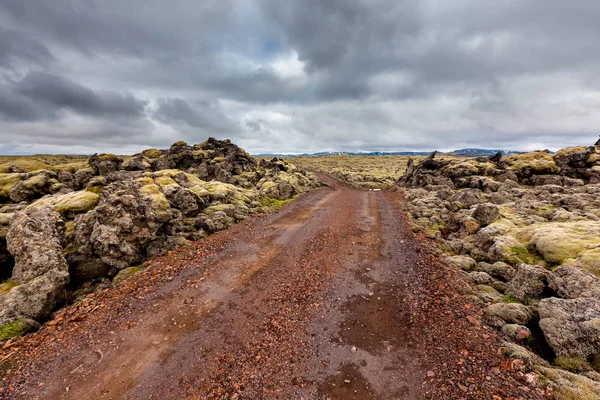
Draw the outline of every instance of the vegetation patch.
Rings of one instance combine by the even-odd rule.
[[[22,336],[28,329],[28,325],[24,323],[22,319],[20,318],[8,323],[0,326],[0,341],[4,341],[16,338]]]

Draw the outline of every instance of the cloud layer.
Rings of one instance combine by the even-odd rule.
[[[522,149],[551,148],[593,143],[597,137],[600,118],[600,2],[589,0],[567,3],[556,0],[527,0],[516,2],[461,0],[280,0],[207,0],[202,2],[149,0],[41,1],[6,0],[0,3],[0,152],[9,153],[114,151],[123,154],[151,146],[164,147],[180,139],[196,144],[210,136],[230,138],[252,152],[297,152],[329,150],[422,150],[473,147]]]

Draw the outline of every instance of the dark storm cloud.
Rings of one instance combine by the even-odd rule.
[[[130,94],[122,94],[109,91],[95,91],[69,79],[55,75],[42,72],[30,72],[17,82],[7,82],[1,87],[0,96],[0,113],[9,119],[25,121],[32,121],[46,118],[55,119],[59,117],[58,112],[66,110],[82,115],[112,118],[117,117],[138,118],[143,116],[147,102],[139,100]]]
[[[212,134],[229,134],[234,133],[236,127],[223,113],[219,104],[202,101],[195,102],[193,106],[183,99],[175,98],[158,99],[158,108],[154,115],[157,119],[167,124],[173,124],[177,125],[182,124],[195,128],[200,128]]]
[[[0,2],[0,142],[8,144],[1,149],[18,149],[11,145],[64,146],[70,143],[79,149],[126,149],[148,145],[167,146],[175,140],[202,141],[209,135],[227,136],[254,151],[382,150],[449,148],[466,146],[526,148],[541,147],[554,148],[593,141],[600,122],[600,3],[594,1],[523,0],[518,2],[462,0],[247,0],[166,1],[158,0],[89,0],[39,1],[7,0]]]

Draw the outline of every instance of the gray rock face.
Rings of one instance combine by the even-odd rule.
[[[476,271],[477,272],[470,272],[466,277],[467,280],[475,284],[490,284],[494,282],[494,279],[488,274],[484,272],[480,272]]]
[[[75,235],[75,246],[82,254],[96,254],[106,265],[122,269],[142,260],[144,246],[156,237],[157,232],[161,225],[157,217],[156,211],[153,207],[151,200],[143,196],[138,189],[139,184],[133,180],[124,182],[115,182],[104,189],[100,202],[97,208],[76,219],[74,225]]]
[[[499,218],[500,214],[498,206],[494,204],[488,203],[479,204],[472,213],[472,217],[482,226],[486,226],[490,224]]]
[[[7,247],[15,260],[15,266],[13,270],[12,279],[18,282],[25,282],[51,271],[68,272],[68,267],[62,252],[62,243],[64,239],[64,224],[57,212],[48,208],[42,208],[25,213],[21,212],[17,213],[12,221],[7,234]]]
[[[90,166],[96,175],[106,175],[112,172],[119,171],[124,160],[111,154],[101,154],[99,155],[95,154],[90,157],[88,162]]]
[[[481,191],[476,189],[463,189],[448,199],[451,204],[453,209],[457,210],[460,209],[469,208],[474,205],[478,204],[481,201],[482,197]]]
[[[515,269],[507,263],[501,262],[497,262],[493,264],[483,262],[477,263],[477,270],[488,273],[491,276],[495,278],[506,282],[510,281],[513,277],[515,273]]]
[[[581,298],[593,298],[600,299],[600,279],[594,275],[587,272],[580,268],[565,266],[561,266],[550,274],[549,283],[550,287],[562,298],[570,299]]]
[[[199,195],[192,191],[178,186],[166,187],[163,191],[171,207],[178,209],[187,217],[192,217],[198,215],[199,211],[205,206],[205,202]]]
[[[453,265],[465,271],[472,271],[476,267],[477,263],[475,260],[470,257],[457,255],[458,256],[454,256],[448,257],[448,262]]]
[[[513,303],[497,303],[489,306],[485,309],[486,315],[498,317],[508,323],[523,325],[527,324],[533,315],[532,310],[523,304]]]
[[[23,316],[38,321],[42,321],[48,317],[55,307],[65,300],[65,287],[69,280],[69,274],[65,271],[53,270],[46,273],[25,284],[13,288],[0,302],[0,308],[11,310],[19,316]]]
[[[548,343],[554,350],[558,356],[573,357],[587,357],[593,355],[600,354],[600,300],[591,298],[583,299],[570,299],[546,298],[539,303],[540,326]]]
[[[506,293],[513,296],[519,300],[524,302],[535,298],[539,298],[547,287],[550,273],[545,269],[541,267],[524,264],[518,266],[515,274],[509,283],[508,288]]]

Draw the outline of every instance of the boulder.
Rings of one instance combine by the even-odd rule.
[[[517,267],[516,272],[511,280],[510,280],[506,294],[510,295],[523,302],[526,302],[532,299],[536,299],[541,297],[543,292],[548,288],[549,274],[551,273],[542,267],[524,264],[522,264]]]
[[[0,302],[0,309],[12,310],[15,314],[38,321],[42,321],[48,318],[53,310],[64,301],[66,296],[65,287],[69,280],[69,276],[68,272],[59,270],[52,270],[42,275],[35,278],[27,283],[14,287]]]
[[[95,175],[106,175],[112,172],[118,171],[123,163],[123,159],[116,156],[112,154],[93,154],[88,161],[88,162]]]
[[[447,261],[452,265],[465,271],[471,271],[476,267],[477,263],[475,260],[468,256],[456,255],[457,256],[452,256],[447,258]]]
[[[50,271],[68,272],[68,267],[62,252],[63,246],[65,226],[58,213],[50,208],[42,208],[24,212],[19,212],[15,214],[8,231],[6,239],[8,249],[15,259],[15,265],[13,270],[12,279],[18,282],[27,282]]]
[[[99,257],[103,263],[116,268],[122,269],[141,261],[144,255],[143,248],[155,238],[158,230],[164,222],[170,221],[172,215],[170,207],[165,197],[154,184],[142,186],[138,181],[115,182],[106,187],[102,193],[100,202],[97,208],[74,220],[74,229],[75,247],[78,252]]]
[[[515,269],[507,263],[502,262],[498,262],[491,264],[485,262],[481,262],[477,264],[476,270],[484,272],[495,278],[506,282],[510,281],[513,277],[515,273]]]
[[[451,210],[454,211],[461,209],[469,208],[474,205],[478,204],[482,199],[482,194],[480,190],[474,189],[464,189],[459,191],[453,196],[448,199],[451,205]]]
[[[586,357],[600,354],[600,300],[591,298],[566,299],[552,298],[546,298],[540,302],[538,310],[540,318],[539,324],[549,345],[551,346],[558,356],[573,357]]]
[[[475,284],[490,284],[494,282],[494,279],[488,274],[484,272],[482,272],[475,271],[467,274],[466,277],[467,280]]]
[[[600,383],[592,380],[584,376],[566,371],[556,368],[538,367],[537,371],[554,390],[557,399],[574,400],[600,399]]]
[[[600,300],[600,278],[577,267],[561,266],[552,272],[549,276],[549,285],[561,298],[572,299],[583,297],[595,298]]]
[[[472,214],[472,218],[473,218],[478,222],[480,226],[486,226],[492,223],[497,220],[500,216],[499,209],[497,205],[489,203],[482,204],[478,204]]]
[[[50,193],[50,188],[54,183],[58,183],[57,175],[54,171],[39,170],[30,173],[24,174],[23,179],[20,180],[13,185],[8,192],[10,199],[14,202],[28,201],[42,196],[46,194]]]
[[[140,156],[134,156],[127,160],[123,163],[122,168],[128,171],[149,171],[152,169],[152,165],[146,157]]]
[[[530,330],[526,327],[521,325],[515,324],[506,324],[501,329],[502,333],[506,336],[512,341],[519,342],[523,341],[531,336]]]
[[[498,317],[508,323],[512,323],[522,325],[526,325],[530,321],[533,316],[533,314],[530,308],[522,304],[516,303],[497,303],[489,305],[485,310],[486,315]]]

